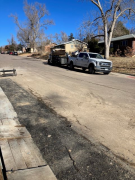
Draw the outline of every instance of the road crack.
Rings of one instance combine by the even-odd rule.
[[[78,173],[79,171],[79,170],[77,166],[76,167],[76,162],[75,161],[72,157],[70,152],[66,146],[64,146],[68,153],[69,157],[73,163],[73,166]]]

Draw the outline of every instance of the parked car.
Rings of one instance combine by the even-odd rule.
[[[12,55],[13,53],[14,52],[9,52],[9,55]]]
[[[69,56],[68,59],[68,64],[71,70],[72,69],[75,67],[79,67],[83,69],[85,71],[87,69],[88,69],[90,74],[94,74],[96,72],[103,72],[105,74],[109,74],[111,72],[112,68],[112,61],[105,59],[99,54],[97,53],[85,52],[81,52],[76,56],[78,57],[73,57]]]
[[[18,55],[18,52],[13,52],[12,56],[13,55]]]

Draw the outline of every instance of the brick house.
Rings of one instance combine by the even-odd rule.
[[[47,45],[44,45],[43,47],[43,45],[37,48],[38,52],[42,52],[44,54],[49,54],[51,52],[51,48],[52,48],[58,44],[55,43],[51,43]]]
[[[44,47],[44,51],[48,53],[52,52],[51,51],[51,47],[52,48],[58,44],[52,43],[50,44],[49,44]]]
[[[135,55],[135,34],[128,34],[130,35],[119,36],[121,37],[112,38],[110,48],[113,48],[113,52],[116,52],[118,48],[119,49],[123,52],[121,53],[124,53],[124,51],[126,48],[127,47],[133,48],[132,49],[132,54]],[[97,43],[101,46],[104,46],[104,41],[100,41]]]

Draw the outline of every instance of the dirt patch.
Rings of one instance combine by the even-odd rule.
[[[19,54],[19,56],[25,57],[29,57],[27,56],[31,57],[32,54],[30,53],[21,53],[23,54]]]

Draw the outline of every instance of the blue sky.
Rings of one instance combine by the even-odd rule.
[[[51,34],[60,33],[60,31],[64,31],[68,35],[72,32],[75,36],[77,32],[77,29],[82,21],[87,15],[91,11],[96,7],[91,3],[89,2],[81,2],[78,0],[56,0],[58,1],[52,0],[28,0],[28,3],[38,2],[41,3],[45,3],[50,15],[46,17],[54,20],[55,24],[56,25],[51,26],[46,30],[45,31],[46,34]],[[20,22],[25,20],[25,16],[23,10],[23,0],[0,0],[0,27],[0,46],[8,44],[7,39],[10,39],[12,34],[15,36],[17,42],[16,34],[17,30],[17,28],[15,24],[14,25],[13,19],[8,15],[13,14],[17,14],[19,17]]]
[[[89,14],[97,9],[93,3],[86,1],[82,2],[81,0],[34,0],[28,0],[28,3],[33,3],[38,1],[40,3],[45,3],[48,10],[50,14],[51,15],[46,18],[53,19],[55,23],[55,25],[49,27],[45,32],[47,35],[51,34],[60,33],[60,31],[63,31],[67,33],[68,36],[71,32],[75,35],[77,34],[77,29],[81,23],[88,15]],[[0,46],[8,44],[7,39],[10,39],[12,34],[13,34],[17,41],[16,35],[17,31],[17,27],[14,23],[12,18],[8,16],[11,14],[17,14],[19,18],[19,20],[23,22],[25,20],[25,16],[23,10],[23,0],[0,0],[0,28]]]

